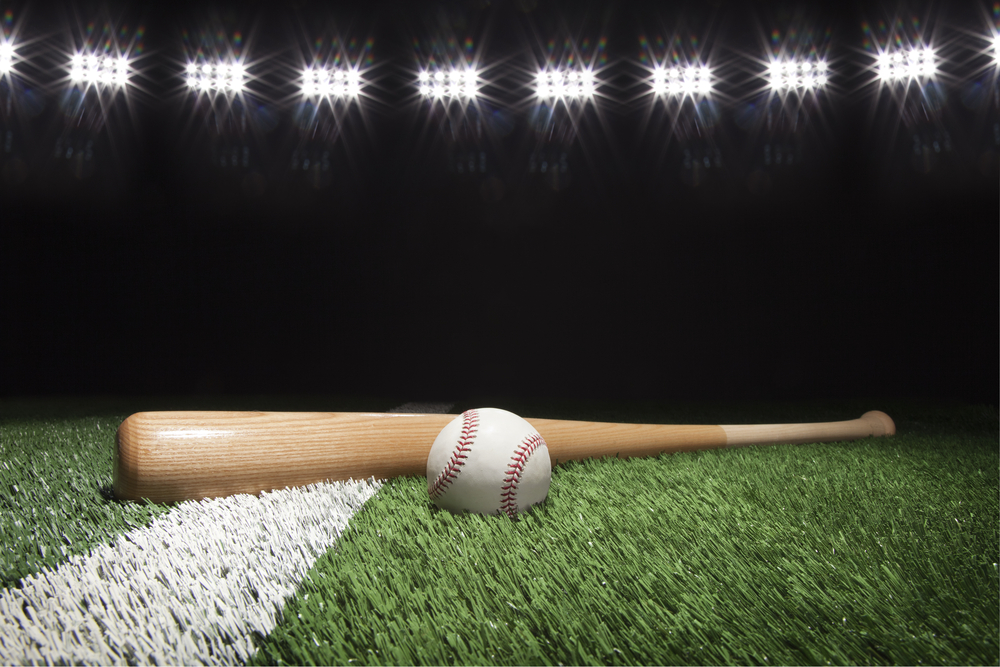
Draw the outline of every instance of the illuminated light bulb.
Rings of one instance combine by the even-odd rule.
[[[684,67],[678,66],[664,71],[660,76],[665,78],[663,85],[657,85],[654,81],[654,89],[660,93],[673,96],[704,95],[710,94],[712,90],[711,69],[706,65],[693,65]]]
[[[360,89],[359,77],[356,72],[337,69],[333,70],[322,68],[311,68],[303,71],[303,77],[304,81],[301,92],[306,97],[317,96],[342,98],[356,95]],[[420,89],[424,94],[424,85]]]
[[[13,45],[9,43],[0,43],[0,76],[7,74],[12,70],[14,55]]]
[[[786,61],[772,61],[769,67],[769,83],[771,88],[776,91],[801,89],[812,90],[826,85],[827,79],[825,73],[827,68],[825,62],[821,61],[791,59]]]
[[[424,71],[418,73],[418,91],[422,96],[436,99],[455,98],[475,98],[478,94],[478,71],[470,68],[460,69],[454,68],[447,71],[439,70],[432,74]],[[345,89],[350,94],[356,94],[360,89],[360,75],[354,71],[348,71],[343,75],[347,78],[348,83]]]
[[[537,72],[536,93],[538,97],[547,98],[582,99],[593,95],[595,91],[595,78],[593,72],[589,70],[571,70],[567,71],[552,70]]]
[[[238,93],[244,89],[244,83],[245,67],[240,63],[217,62],[219,63],[188,63],[185,68],[188,86],[192,89],[205,93],[216,91],[231,93]],[[311,82],[311,71],[307,69],[303,71],[303,87]]]
[[[878,78],[884,82],[900,82],[913,79],[933,77],[936,73],[935,53],[933,47],[919,47],[896,51],[892,53],[883,53],[878,56]]]

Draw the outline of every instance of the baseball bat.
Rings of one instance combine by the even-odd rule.
[[[168,411],[135,413],[118,427],[114,460],[114,493],[118,499],[170,502],[260,492],[329,480],[366,479],[426,474],[426,463],[432,444],[440,431],[456,414]],[[545,419],[528,419],[546,441],[553,464],[594,457],[629,457],[758,444],[790,444],[849,440],[896,433],[892,419],[882,411],[869,411],[858,419],[837,422],[758,425],[670,425],[591,422]]]

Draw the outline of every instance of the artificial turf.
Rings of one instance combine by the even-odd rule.
[[[257,663],[518,663],[997,664],[1000,542],[1000,472],[996,408],[929,404],[674,406],[493,403],[528,416],[623,421],[726,423],[845,419],[877,406],[897,419],[897,436],[853,442],[718,450],[645,459],[589,461],[556,467],[548,500],[515,522],[499,516],[450,515],[429,505],[424,479],[392,480],[352,521],[335,548],[318,560],[272,634],[258,638]],[[117,502],[110,495],[113,428],[133,407],[61,404],[42,409],[0,402],[0,529],[4,538],[0,569],[5,587],[17,587],[19,577],[65,560],[169,510],[167,506]],[[265,402],[234,407],[293,409]]]
[[[260,641],[259,664],[996,664],[998,659],[998,462],[995,411],[956,413],[940,417],[954,432],[904,433],[891,439],[710,451],[642,459],[574,462],[555,469],[548,501],[514,523],[501,516],[453,515],[429,506],[424,479],[406,478],[389,483],[364,509],[334,550],[318,561],[275,632]]]

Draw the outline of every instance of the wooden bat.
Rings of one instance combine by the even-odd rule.
[[[426,474],[426,460],[436,436],[457,415],[388,413],[240,412],[175,411],[135,413],[126,419],[117,430],[114,463],[114,495],[120,499],[171,502],[259,492],[329,480],[364,479]],[[594,457],[632,457],[733,446],[838,441],[895,434],[895,424],[884,412],[872,411],[855,420],[820,423],[757,425],[676,425],[630,424],[539,419],[528,419],[546,441],[553,464]]]

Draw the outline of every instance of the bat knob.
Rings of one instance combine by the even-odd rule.
[[[873,429],[872,436],[894,435],[896,431],[895,425],[893,421],[886,413],[876,410],[867,412],[862,415],[862,419],[871,424]]]

